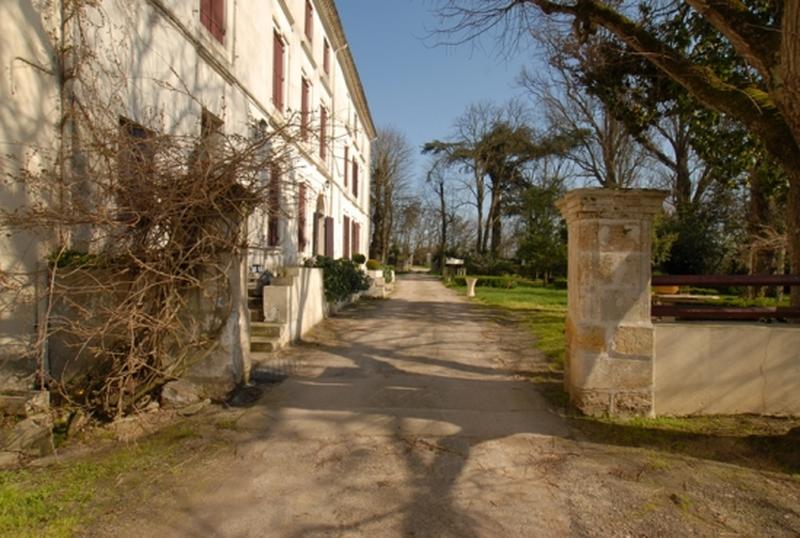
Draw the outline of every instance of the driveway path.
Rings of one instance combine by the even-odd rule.
[[[470,303],[430,277],[413,276],[401,281],[393,298],[383,301],[367,301],[324,323],[284,355],[298,370],[290,379],[269,389],[261,401],[239,418],[235,456],[210,461],[157,499],[132,510],[108,532],[116,536],[269,536],[292,537],[337,536],[513,537],[518,536],[712,536],[729,529],[774,535],[790,534],[798,514],[790,508],[798,499],[796,481],[762,477],[749,470],[729,469],[722,464],[702,463],[709,478],[697,495],[711,504],[681,505],[699,470],[696,458],[655,457],[642,450],[589,444],[571,439],[566,423],[550,410],[524,373],[540,363],[527,334],[492,311]],[[753,519],[730,527],[745,506],[756,505],[755,497],[775,507]]]

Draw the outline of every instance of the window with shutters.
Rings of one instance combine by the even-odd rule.
[[[308,137],[309,124],[310,120],[310,98],[311,86],[309,81],[304,77],[301,84],[302,88],[301,97],[301,124],[300,128],[302,140],[307,141]]]
[[[307,245],[306,228],[307,221],[306,220],[306,204],[307,188],[305,183],[300,183],[298,190],[298,250],[303,251]]]
[[[326,74],[330,74],[330,45],[326,37],[323,41],[323,69]]]
[[[320,106],[320,132],[319,136],[320,142],[320,158],[324,161],[327,157],[327,145],[328,141],[327,137],[328,121],[328,112],[324,106]]]
[[[284,108],[284,78],[285,45],[282,38],[277,32],[274,32],[273,53],[273,104],[281,113]]]
[[[345,145],[344,150],[343,176],[344,186],[346,188],[348,187],[349,171],[349,147]]]
[[[280,233],[279,229],[280,223],[280,204],[281,172],[278,164],[273,164],[270,169],[270,173],[268,193],[268,228],[267,243],[269,247],[277,247],[280,243]]]
[[[350,245],[350,236],[351,232],[350,219],[348,216],[344,216],[343,221],[343,258],[351,258]]]
[[[306,0],[305,5],[305,25],[304,27],[305,35],[310,43],[313,41],[313,28],[314,24],[313,15],[313,6],[311,0]]]
[[[200,5],[200,18],[201,22],[217,41],[224,44],[225,30],[225,0],[201,0]]]

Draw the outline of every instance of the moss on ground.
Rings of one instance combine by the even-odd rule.
[[[190,424],[183,423],[171,426],[134,444],[97,453],[43,468],[6,471],[0,472],[0,536],[17,537],[39,536],[58,537],[72,536],[103,511],[114,506],[127,490],[133,490],[159,478],[180,473],[182,461],[192,452],[186,447],[201,434]]]

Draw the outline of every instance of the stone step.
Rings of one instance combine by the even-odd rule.
[[[278,350],[280,347],[280,338],[261,336],[251,336],[250,341],[250,348],[251,352],[272,352]]]
[[[284,333],[285,325],[281,323],[258,321],[260,322],[251,322],[250,326],[251,334],[255,336],[274,337],[279,337]]]

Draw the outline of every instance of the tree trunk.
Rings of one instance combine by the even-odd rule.
[[[790,182],[787,215],[787,243],[789,251],[791,272],[794,276],[800,274],[800,168],[792,171],[789,178]],[[790,299],[791,306],[795,306],[800,307],[800,287],[792,285]]]

